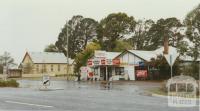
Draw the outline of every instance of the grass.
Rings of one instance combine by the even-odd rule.
[[[19,83],[15,80],[13,79],[11,79],[6,81],[4,80],[0,80],[0,87],[19,87]]]
[[[153,88],[155,89],[150,89],[147,91],[153,94],[156,94],[166,96],[168,95],[167,92],[164,91],[160,88]]]
[[[152,94],[155,94],[164,96],[168,96],[168,93],[164,91],[160,88],[156,88],[152,89],[149,89],[148,92]],[[197,99],[198,97],[199,99],[200,95],[197,95]]]

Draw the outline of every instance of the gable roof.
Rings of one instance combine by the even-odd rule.
[[[66,56],[62,53],[54,52],[27,52],[25,56],[28,55],[31,59],[33,63],[56,63],[67,64],[67,57],[64,57]],[[69,64],[72,64],[73,62],[73,61],[70,57],[69,59]]]
[[[106,58],[109,59],[114,59],[116,57],[121,53],[119,52],[106,52]]]
[[[146,61],[151,61],[152,58],[157,58],[157,56],[162,55],[163,55],[164,47],[162,47],[156,50],[151,51],[137,50],[126,50],[129,52]],[[178,54],[177,49],[171,46],[169,46],[169,52],[168,50],[169,54],[168,55],[172,54],[173,55],[179,55],[179,52]]]

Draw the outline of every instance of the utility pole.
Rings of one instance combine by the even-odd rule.
[[[68,33],[68,22],[67,20],[66,27],[67,25],[66,30],[67,30],[66,34],[67,42],[67,51],[66,49],[67,53],[67,80],[69,80],[69,73],[68,75],[69,71],[69,47],[68,42],[69,44]]]

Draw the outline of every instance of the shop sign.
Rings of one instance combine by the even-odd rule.
[[[107,65],[112,65],[112,59],[107,59]]]
[[[106,60],[105,59],[101,59],[101,65],[105,65],[106,64]]]
[[[120,59],[113,59],[113,65],[120,65]]]
[[[93,65],[100,65],[101,62],[99,61],[102,59],[93,59]]]
[[[136,76],[140,78],[146,78],[147,76],[147,70],[136,70]]]
[[[87,61],[88,66],[92,66],[93,64],[93,63],[92,59],[88,59],[88,63]]]

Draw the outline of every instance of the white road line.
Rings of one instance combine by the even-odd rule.
[[[14,101],[6,101],[4,102],[16,104],[27,105],[31,106],[44,107],[50,108],[54,106],[41,105],[37,104],[26,103]]]

